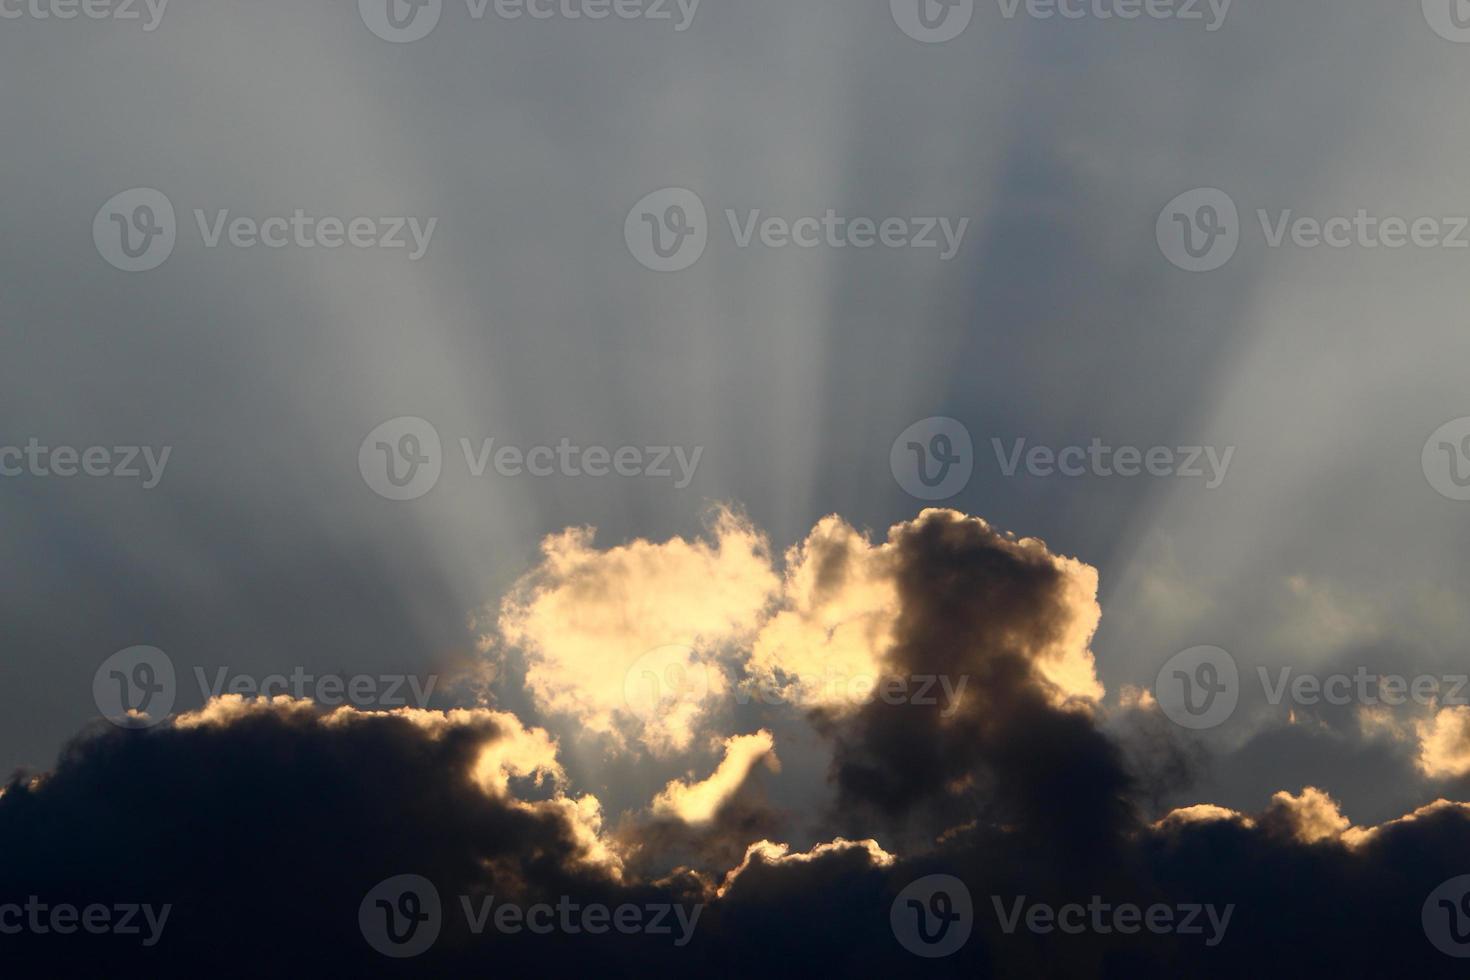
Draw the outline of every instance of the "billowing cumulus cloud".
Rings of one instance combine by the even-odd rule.
[[[1262,825],[1270,829],[1277,829],[1306,844],[1339,839],[1350,829],[1351,823],[1340,811],[1338,804],[1326,793],[1316,787],[1306,787],[1297,796],[1284,791],[1276,793],[1261,819]]]
[[[60,948],[35,933],[0,945],[0,963],[14,969],[73,967],[103,956],[116,972],[182,974],[268,935],[269,952],[301,970],[370,972],[385,965],[358,925],[358,907],[378,882],[409,873],[431,881],[441,900],[441,930],[433,947],[404,967],[428,975],[477,970],[727,973],[764,975],[910,973],[924,965],[942,976],[1198,976],[1441,973],[1447,968],[1419,922],[1426,895],[1470,863],[1470,805],[1432,797],[1401,817],[1363,826],[1309,774],[1241,809],[1206,799],[1160,810],[1139,762],[1171,756],[1152,743],[1184,737],[1156,727],[1157,705],[1137,688],[1104,707],[1089,645],[1098,621],[1095,572],[957,512],[933,510],[892,528],[882,544],[829,517],[776,566],[758,530],[726,511],[703,540],[595,548],[586,531],[548,540],[543,562],[500,608],[499,657],[512,641],[527,659],[526,687],[547,721],[532,725],[500,707],[330,711],[302,699],[223,696],[147,730],[97,725],[70,742],[51,772],[14,776],[0,794],[0,904],[43,894],[52,902],[166,901],[174,907],[168,941],[146,952],[90,936]],[[729,684],[704,693],[697,715],[625,717],[621,677],[595,663],[602,635],[618,660],[655,641],[635,611],[674,627],[700,660],[729,674]],[[1073,934],[1008,926],[1016,903],[1229,909],[1212,944],[1187,933],[1093,928]],[[484,902],[530,906],[677,906],[688,929],[679,943],[649,933],[484,929]],[[969,939],[951,958],[920,964],[899,938],[905,888],[939,874],[969,891]],[[741,685],[765,676],[790,696],[747,706],[773,724],[731,731]],[[608,770],[651,784],[635,805],[608,813],[597,779],[599,751]],[[810,682],[835,668],[871,670],[874,684],[837,701]],[[1458,716],[1441,712],[1421,734],[1442,761],[1459,746]],[[722,584],[696,602],[679,575],[694,569]],[[825,802],[797,808],[791,784],[817,780]],[[918,691],[891,682],[928,677],[967,681]],[[568,744],[587,727],[600,737],[579,743],[580,766],[568,766]]]
[[[627,732],[655,753],[685,749],[695,736],[708,694],[717,697],[728,686],[715,654],[753,634],[764,608],[778,587],[765,537],[733,512],[719,511],[712,520],[708,540],[638,541],[599,551],[591,529],[571,529],[542,542],[543,561],[501,605],[498,620],[500,639],[524,652],[528,662],[527,685],[539,708],[571,719],[591,731],[621,740]],[[652,702],[642,703],[640,660],[652,654]],[[686,646],[689,653],[670,657],[659,652]]]
[[[753,647],[749,667],[753,681],[798,704],[843,711],[864,703],[882,676],[900,609],[890,546],[876,545],[837,517],[823,518],[803,543],[787,551],[781,609],[763,625]]]
[[[1075,697],[1095,700],[1103,695],[1089,644],[1099,622],[1096,571],[1082,562],[1051,555],[1043,543],[1034,539],[1017,540],[994,531],[984,521],[937,509],[891,529],[887,541],[876,545],[837,517],[823,519],[804,543],[787,553],[783,608],[762,627],[749,664],[752,674],[802,704],[843,712],[867,703],[880,681],[905,665],[893,659],[905,610],[901,595],[905,544],[923,527],[952,523],[966,527],[998,555],[1008,554],[1018,567],[1032,563],[1053,573],[1057,616],[1049,634],[1026,651],[1037,675],[1058,702]]]

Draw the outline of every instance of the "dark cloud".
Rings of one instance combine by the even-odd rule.
[[[300,975],[329,971],[441,975],[444,970],[635,973],[652,969],[755,975],[913,973],[962,976],[1315,976],[1449,975],[1455,963],[1428,946],[1420,924],[1420,907],[1437,883],[1470,866],[1470,818],[1450,809],[1384,828],[1354,851],[1337,842],[1307,846],[1280,832],[1231,820],[1138,827],[1107,842],[1109,860],[1079,864],[1032,832],[988,826],[957,834],[928,854],[886,865],[856,846],[801,860],[753,858],[715,899],[693,877],[676,875],[657,885],[620,882],[577,866],[575,838],[555,816],[528,814],[488,796],[465,777],[481,747],[501,736],[493,725],[465,726],[436,739],[408,721],[383,717],[337,728],[272,711],[213,728],[89,732],[70,744],[55,771],[33,786],[15,780],[0,800],[0,834],[7,858],[0,868],[0,901],[22,901],[34,893],[53,903],[173,903],[163,940],[151,950],[119,937],[6,936],[0,951],[9,975],[55,974],[103,962],[111,975]],[[690,944],[675,948],[669,936],[470,935],[456,897],[618,904],[707,902]],[[1006,934],[993,902],[1087,903],[1095,893],[1108,902],[1235,905],[1223,942],[1209,948],[1200,936]],[[395,963],[370,950],[357,926],[357,905],[377,882],[399,873],[421,874],[435,884],[444,906],[444,929],[434,947],[418,959]],[[896,943],[887,918],[895,897],[910,881],[937,872],[960,877],[973,897],[974,931],[964,949],[941,961],[918,961]]]
[[[884,668],[896,675],[947,673],[972,679],[957,705],[872,702],[855,712],[812,715],[830,751],[835,807],[821,815],[790,813],[766,792],[776,773],[755,765],[703,825],[647,811],[622,813],[602,827],[575,797],[548,736],[496,711],[328,713],[302,702],[216,702],[205,712],[137,731],[100,724],[72,740],[50,773],[14,776],[0,800],[0,903],[171,906],[157,945],[120,935],[7,934],[0,941],[6,975],[68,974],[103,962],[111,975],[399,974],[668,974],[1169,977],[1451,975],[1460,962],[1435,949],[1420,914],[1440,884],[1470,870],[1470,808],[1441,803],[1373,829],[1352,828],[1329,794],[1285,780],[1323,762],[1322,750],[1290,758],[1291,730],[1240,752],[1234,764],[1287,755],[1279,781],[1231,810],[1195,807],[1156,822],[1158,789],[1197,776],[1197,744],[1172,736],[1143,700],[1116,712],[1067,696],[1052,676],[1059,649],[1090,633],[1087,590],[1074,589],[1076,569],[1035,541],[1013,539],[976,520],[936,510],[897,530],[891,543],[902,612]],[[420,875],[440,898],[439,935],[423,954],[403,961],[382,957],[359,921],[359,908],[382,881]],[[473,931],[469,914],[502,906],[673,908],[660,919],[668,932]],[[943,919],[955,906],[907,902],[907,890],[937,874],[958,879],[969,896],[968,941],[942,960],[916,958],[895,925],[923,910]],[[1199,932],[1126,930],[1110,910],[1129,904],[1188,919]],[[1075,934],[1027,927],[1028,909],[1076,905],[1094,926]],[[848,558],[822,564],[823,587],[841,588]]]
[[[1079,861],[1101,852],[1128,826],[1130,780],[1117,748],[1097,731],[1086,711],[1057,709],[1039,669],[1039,657],[1072,630],[1078,615],[1065,573],[1040,543],[1022,545],[977,520],[957,520],[952,513],[935,511],[904,527],[897,537],[896,573],[902,609],[887,667],[895,677],[938,676],[969,679],[958,705],[870,702],[853,721],[835,724],[835,771],[843,805],[866,805],[892,817],[931,807],[947,825],[973,819],[977,808],[996,823],[1013,823],[1069,850]]]

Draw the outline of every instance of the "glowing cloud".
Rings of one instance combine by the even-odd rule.
[[[1440,709],[1430,721],[1419,722],[1416,726],[1420,750],[1417,762],[1421,771],[1430,778],[1456,778],[1470,773],[1470,706],[1461,706]]]
[[[694,783],[675,780],[669,782],[664,790],[655,797],[652,808],[656,815],[674,816],[690,824],[704,824],[712,820],[722,805],[733,796],[757,764],[763,762],[774,770],[779,770],[779,761],[774,753],[774,739],[769,731],[761,730],[753,734],[732,737],[724,741],[725,755],[715,772],[706,780]]]
[[[527,686],[538,707],[551,714],[569,716],[586,729],[623,741],[629,733],[657,754],[683,750],[694,740],[704,708],[699,699],[683,699],[670,711],[634,711],[629,703],[627,684],[630,668],[650,651],[684,643],[696,653],[682,670],[702,670],[708,694],[723,692],[726,682],[713,654],[753,635],[763,610],[778,588],[765,537],[730,511],[722,510],[713,517],[709,540],[674,539],[660,544],[639,540],[601,552],[594,547],[592,529],[571,529],[543,541],[543,562],[501,605],[497,626],[504,642],[525,651],[529,666]]]

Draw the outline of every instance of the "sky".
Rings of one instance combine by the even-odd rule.
[[[224,887],[248,854],[275,854],[301,962],[383,964],[369,889],[405,874],[435,884],[445,931],[404,969],[492,963],[781,971],[815,963],[990,975],[1230,974],[1240,968],[1451,971],[1470,947],[1442,930],[1470,885],[1470,713],[1464,584],[1470,577],[1470,337],[1462,318],[1470,204],[1461,186],[1470,15],[1457,0],[1405,4],[1022,0],[745,0],[340,0],[310,5],[0,0],[0,338],[0,770],[0,847],[29,855],[0,879],[0,962],[7,898],[175,904],[174,925],[137,962],[172,972],[238,932],[261,886]],[[635,935],[478,936],[456,895],[704,907],[687,946]],[[1092,897],[1236,908],[1220,939],[1003,928],[1012,903]],[[66,943],[28,929],[14,956],[89,957],[123,936]],[[965,892],[967,941],[943,953],[921,933]],[[1341,905],[1288,929],[1292,903]]]

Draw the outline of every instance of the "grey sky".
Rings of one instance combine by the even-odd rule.
[[[407,45],[379,40],[347,0],[307,5],[173,3],[155,31],[115,21],[0,20],[1,101],[0,444],[173,447],[163,482],[22,477],[0,480],[0,765],[48,766],[61,743],[94,716],[92,673],[111,652],[140,643],[164,648],[182,669],[436,672],[471,659],[470,615],[534,565],[539,538],[569,525],[596,524],[602,544],[694,533],[709,502],[737,502],[784,550],[828,512],[879,531],[920,509],[888,472],[896,434],[929,415],[960,418],[975,438],[976,476],[951,505],[1098,566],[1102,577],[1098,667],[1106,686],[1148,685],[1169,655],[1200,643],[1228,648],[1244,665],[1358,663],[1411,672],[1463,669],[1470,506],[1434,492],[1419,461],[1428,434],[1470,411],[1463,312],[1468,250],[1269,247],[1255,212],[1416,217],[1470,214],[1461,185],[1469,47],[1438,38],[1414,5],[1236,3],[1217,32],[1192,22],[1005,19],[997,4],[978,3],[969,29],[944,45],[906,38],[882,1],[702,3],[687,31],[668,21],[473,20],[462,0],[447,0],[435,32]],[[1095,436],[1113,445],[1237,447],[1222,488],[1189,480],[1002,476],[990,440],[1085,446]],[[205,247],[193,214],[437,217],[427,254],[413,262],[404,250]],[[703,446],[694,480],[470,477],[459,439],[517,445]],[[845,216],[970,218],[961,250],[738,247],[724,213],[819,217],[830,208]],[[398,503],[376,497],[357,472],[358,445],[376,425],[403,415],[429,419],[444,441],[444,477],[427,497]],[[1161,255],[1154,224],[1166,201],[1197,186],[1223,188],[1240,208],[1241,247],[1218,272],[1186,274]],[[178,213],[178,245],[158,270],[124,274],[101,259],[89,231],[103,202],[134,186],[163,191]],[[688,271],[651,273],[625,247],[624,220],[640,197],[667,186],[693,189],[709,210],[709,247]]]

